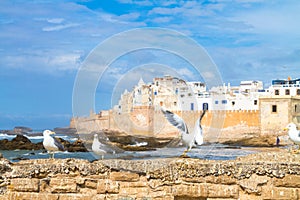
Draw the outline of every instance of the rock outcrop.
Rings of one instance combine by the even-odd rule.
[[[75,159],[58,159],[30,160],[11,163],[2,158],[0,164],[0,200],[13,199],[78,199],[86,200],[91,199],[168,199],[173,200],[193,199],[263,199],[299,199],[300,195],[300,154],[291,154],[284,150],[279,152],[267,152],[241,157],[232,161],[214,161],[184,158],[155,159],[151,160],[102,160],[91,162]]]
[[[0,149],[3,150],[14,150],[18,149],[31,150],[35,150],[42,149],[43,147],[42,143],[33,143],[26,137],[22,135],[15,135],[17,136],[10,141],[6,139],[2,140],[0,140]]]

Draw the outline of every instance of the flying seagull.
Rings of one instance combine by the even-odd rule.
[[[43,133],[43,137],[44,137],[43,141],[43,145],[46,150],[47,150],[50,155],[51,158],[54,158],[54,152],[57,151],[63,151],[65,150],[62,144],[55,138],[51,137],[51,134],[55,134],[56,133],[49,130],[44,130]]]
[[[116,153],[116,151],[108,146],[109,145],[104,144],[99,141],[98,134],[94,134],[94,137],[92,145],[92,150],[95,154],[100,155],[101,155],[103,161],[103,159],[105,154],[109,153],[114,154]]]
[[[180,133],[181,139],[183,143],[187,148],[182,155],[183,156],[185,156],[187,152],[189,152],[194,145],[202,145],[203,143],[203,136],[201,124],[201,121],[206,111],[206,109],[203,110],[203,112],[198,120],[196,121],[195,126],[193,130],[193,132],[189,132],[189,131],[186,124],[183,119],[174,113],[170,111],[162,109],[161,109],[164,115],[168,121],[180,131]]]
[[[298,145],[298,150],[296,152],[300,150],[300,131],[297,130],[296,124],[292,123],[290,123],[290,125],[289,123],[285,129],[284,129],[285,131],[288,130],[288,134],[290,138],[294,143]]]

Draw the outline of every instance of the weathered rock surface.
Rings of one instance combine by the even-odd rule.
[[[0,164],[0,194],[0,199],[49,199],[155,199],[245,199],[299,199],[300,195],[299,185],[300,177],[300,154],[291,154],[283,150],[279,152],[266,152],[242,157],[232,161],[217,161],[183,158],[143,160],[102,160],[91,162],[75,159],[46,159],[21,161],[17,163],[10,163],[2,158]]]
[[[6,139],[2,140],[0,140],[0,150],[14,150],[18,149],[27,150],[37,150],[44,149],[42,142],[37,143],[33,143],[26,137],[22,135],[15,135],[17,136],[10,141]],[[80,140],[76,140],[76,141],[72,143],[68,141],[61,138],[58,138],[58,139],[64,146],[67,151],[72,152],[87,152],[87,150],[82,141]]]
[[[34,150],[42,149],[43,147],[42,143],[36,143],[36,144],[31,142],[28,138],[22,135],[16,135],[16,137],[10,141],[6,139],[2,140],[0,140],[0,149],[3,150],[13,150],[18,149],[31,150],[35,149]]]

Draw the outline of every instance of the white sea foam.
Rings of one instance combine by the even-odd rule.
[[[4,133],[0,133],[0,140],[7,139],[11,139],[17,136],[15,135],[9,135]]]

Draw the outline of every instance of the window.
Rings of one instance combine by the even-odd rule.
[[[232,106],[236,105],[235,104],[235,101],[232,101]]]
[[[222,100],[222,104],[227,104],[227,100]]]
[[[300,89],[297,89],[297,95],[300,95]]]
[[[272,113],[276,113],[277,111],[277,105],[272,105]]]
[[[288,89],[285,90],[285,95],[290,95],[290,90]]]
[[[174,102],[174,106],[177,106],[177,102]]]
[[[203,103],[202,108],[204,110],[208,110],[208,103]]]
[[[257,105],[258,101],[259,100],[254,100],[254,105]]]
[[[160,106],[163,106],[163,102],[161,100],[160,102]]]
[[[215,104],[218,104],[218,100],[217,101],[216,99]]]
[[[279,95],[279,90],[275,90],[275,95]]]
[[[194,110],[194,103],[191,103],[191,110]]]

